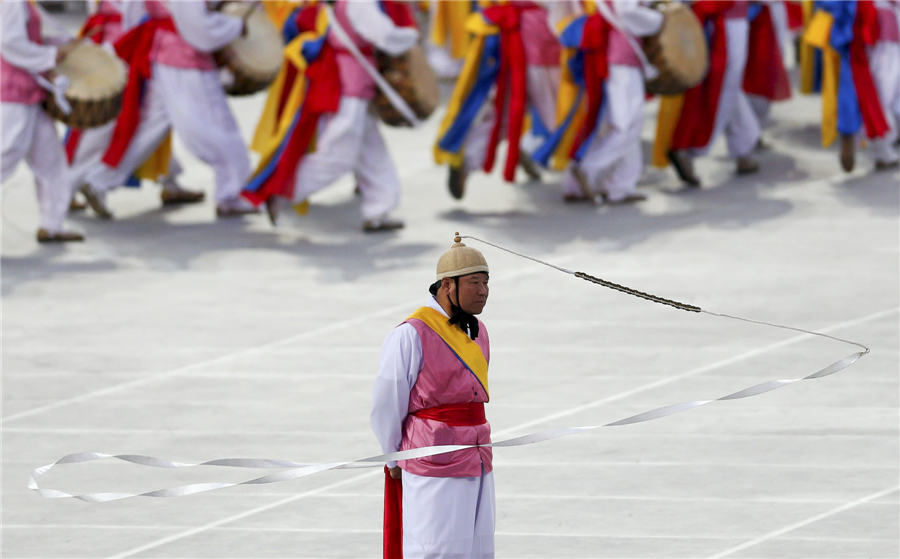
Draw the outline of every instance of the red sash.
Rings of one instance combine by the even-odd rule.
[[[692,9],[704,27],[711,23],[713,29],[709,46],[710,62],[707,76],[703,81],[686,92],[680,117],[675,129],[672,140],[672,149],[700,148],[706,146],[711,138],[728,59],[725,23],[725,12],[731,8],[733,2],[729,1],[718,2],[711,0],[699,0],[692,4]]]
[[[488,145],[483,170],[489,174],[493,166],[504,120],[507,125],[507,156],[503,176],[508,183],[513,181],[519,158],[519,144],[523,126],[526,102],[526,63],[524,46],[519,27],[521,7],[508,4],[503,4],[484,8],[482,12],[487,20],[498,27],[500,31],[500,65],[496,80],[495,97],[495,110],[496,118]],[[508,89],[509,103],[505,102]],[[504,107],[508,110],[504,119]]]
[[[112,167],[117,167],[130,144],[140,121],[140,111],[141,97],[144,81],[151,77],[152,69],[150,54],[156,32],[160,30],[178,32],[171,17],[160,19],[152,19],[130,30],[115,42],[116,54],[129,64],[129,73],[122,101],[122,109],[117,119],[110,144],[103,157],[103,162]]]
[[[385,465],[384,513],[383,534],[383,559],[402,559],[402,484],[400,479],[392,479],[388,469]],[[471,403],[448,404],[416,411],[411,414],[421,418],[439,421],[452,426],[474,426],[486,423],[484,404],[480,402],[469,402]]]

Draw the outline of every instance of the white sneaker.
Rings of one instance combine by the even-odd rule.
[[[257,213],[258,209],[252,204],[243,198],[237,197],[236,198],[226,199],[219,202],[216,208],[216,213],[218,217],[235,217],[244,215]]]

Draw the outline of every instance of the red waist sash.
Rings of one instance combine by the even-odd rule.
[[[468,403],[446,404],[416,411],[410,414],[420,418],[433,420],[441,422],[451,426],[474,426],[481,425],[487,422],[485,414],[483,402],[470,402]]]

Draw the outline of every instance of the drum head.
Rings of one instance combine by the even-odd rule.
[[[83,41],[77,45],[69,55],[56,67],[56,71],[69,79],[70,84],[65,96],[71,100],[94,100],[112,97],[122,92],[127,76],[125,66],[121,60],[103,48],[91,42]]]
[[[233,72],[264,81],[272,81],[278,73],[281,67],[283,58],[283,43],[280,34],[262,7],[254,10],[247,20],[247,36],[239,37],[230,43],[226,48],[229,52],[227,58]],[[253,4],[238,2],[228,2],[221,7],[221,12],[242,18]]]
[[[677,76],[679,80],[691,86],[697,84],[705,77],[708,66],[708,52],[706,39],[699,21],[690,9],[681,3],[670,3],[666,5],[664,26],[658,37],[660,46],[668,62],[669,70]]]

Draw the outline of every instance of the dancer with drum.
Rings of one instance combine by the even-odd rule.
[[[40,212],[40,227],[37,233],[37,241],[43,243],[81,241],[85,238],[81,234],[65,230],[63,224],[71,197],[65,154],[53,121],[40,105],[47,94],[35,77],[41,75],[52,80],[54,76],[53,68],[75,47],[72,42],[56,46],[42,45],[41,28],[41,16],[37,8],[28,0],[3,0],[0,4],[0,87],[0,105],[3,127],[0,167],[3,182],[13,173],[20,161],[25,160],[34,173]]]
[[[470,16],[466,25],[472,36],[468,46],[463,73],[458,78],[434,147],[434,155],[436,163],[449,165],[448,188],[453,198],[460,199],[464,196],[468,174],[480,168],[488,173],[492,170],[502,136],[507,140],[507,154],[502,177],[508,182],[514,182],[516,167],[521,166],[532,180],[540,180],[540,172],[528,153],[540,142],[522,138],[526,115],[531,115],[534,136],[545,136],[556,121],[556,87],[559,82],[560,44],[549,26],[547,7],[541,2],[516,1],[512,2],[490,2],[481,11]]]
[[[250,173],[250,164],[245,144],[226,100],[216,64],[211,53],[225,46],[244,32],[244,22],[241,18],[211,11],[204,2],[166,2],[159,0],[126,2],[126,26],[136,23],[116,44],[117,53],[129,63],[131,69],[121,111],[100,163],[92,167],[84,176],[85,192],[92,207],[100,212],[108,211],[102,203],[103,194],[120,185],[161,145],[171,129],[177,134],[190,152],[213,168],[216,184],[216,213],[220,218],[255,213],[256,208],[239,197],[241,187]]]
[[[407,51],[417,44],[418,34],[412,14],[405,3],[394,1],[356,1],[338,0],[333,7],[334,20],[329,21],[325,7],[317,3],[295,13],[287,23],[295,37],[286,50],[287,60],[304,58],[282,71],[292,73],[291,81],[298,95],[305,95],[304,101],[295,103],[292,111],[285,112],[278,101],[293,97],[289,94],[272,96],[260,123],[270,122],[266,112],[279,113],[286,126],[273,125],[274,139],[269,141],[260,165],[245,188],[244,197],[256,204],[265,203],[272,224],[276,223],[283,206],[290,204],[306,209],[309,197],[349,173],[353,173],[360,190],[363,231],[370,233],[397,230],[405,224],[389,214],[398,206],[401,186],[397,171],[380,131],[378,119],[369,108],[376,91],[376,83],[365,66],[373,67],[375,49],[395,56]],[[308,150],[315,135],[315,150]],[[309,91],[303,91],[304,79]],[[353,49],[344,40],[352,41]]]
[[[463,244],[457,235],[455,244],[440,257],[437,266],[437,279],[429,288],[431,295],[423,305],[387,336],[381,351],[380,364],[374,390],[370,423],[384,453],[436,445],[469,445],[490,443],[490,426],[485,417],[484,404],[489,401],[488,370],[490,347],[487,331],[476,315],[481,313],[488,299],[488,266],[481,252]],[[491,448],[469,449],[385,465],[385,522],[384,557],[389,559],[437,557],[481,559],[494,557],[495,498]]]
[[[729,153],[736,161],[736,174],[756,173],[760,167],[752,155],[760,136],[759,124],[741,87],[747,58],[748,22],[748,2],[736,1],[697,0],[691,3],[692,9],[706,29],[713,30],[708,35],[710,59],[709,71],[702,82],[685,92],[672,137],[656,139],[668,143],[665,150],[680,179],[689,186],[698,187],[702,183],[694,171],[694,158],[706,154],[721,132],[725,134]],[[659,117],[661,122],[671,117],[661,109]]]
[[[554,168],[567,170],[563,180],[564,198],[568,202],[591,201],[618,204],[638,202],[647,198],[636,190],[643,169],[641,139],[645,99],[643,57],[638,38],[658,33],[663,21],[662,13],[636,2],[604,2],[559,3],[557,10],[569,9],[560,22],[560,40],[565,48],[563,82],[560,86],[559,110],[560,120],[558,128],[535,154],[535,159],[544,165],[552,162]]]
[[[178,184],[176,178],[182,169],[181,164],[172,156],[170,131],[163,142],[147,160],[135,170],[125,183],[130,186],[139,186],[141,178],[156,181],[161,185],[160,199],[164,206],[197,203],[204,201],[205,195],[202,191],[189,190]],[[86,175],[99,165],[112,137],[115,126],[115,121],[104,125],[88,129],[70,128],[65,141],[66,153],[70,166],[70,179],[75,190],[81,189]],[[125,31],[122,12],[123,0],[94,0],[88,4],[91,14],[82,26],[79,36],[89,39],[115,52],[114,44]],[[100,218],[109,219],[113,217],[105,202],[105,192],[88,190],[87,196],[94,211]],[[132,15],[129,27],[136,25],[141,14]]]

